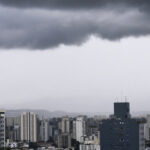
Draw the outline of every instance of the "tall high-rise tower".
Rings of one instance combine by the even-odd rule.
[[[61,129],[62,133],[70,133],[70,120],[68,116],[64,117],[62,117],[61,125]]]
[[[26,112],[22,114],[21,117],[21,139],[22,141],[33,142],[37,142],[37,115],[31,112]]]
[[[0,145],[1,149],[3,147],[5,147],[5,111],[0,111]]]
[[[82,141],[81,138],[83,135],[84,137],[85,131],[85,117],[84,116],[80,116],[76,118],[76,140],[80,142]]]
[[[49,140],[49,122],[48,121],[43,119],[40,123],[40,140],[46,142]]]

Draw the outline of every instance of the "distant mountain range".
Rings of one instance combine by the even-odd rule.
[[[15,110],[6,110],[6,117],[16,117],[20,116],[23,112],[31,112],[36,113],[40,118],[44,117],[42,118],[47,118],[60,117],[68,115],[68,116],[73,117],[80,115],[79,113],[70,113],[63,111],[53,111],[53,112],[46,110],[40,110],[36,109],[38,110],[30,109],[17,109]]]
[[[14,110],[6,110],[6,117],[16,117],[20,116],[23,112],[32,112],[37,114],[40,118],[44,118],[46,119],[48,118],[61,117],[65,116],[74,117],[81,115],[85,115],[91,117],[96,115],[98,116],[102,116],[100,115],[104,116],[104,115],[108,116],[109,113],[92,113],[86,112],[80,113],[82,112],[76,113],[71,112],[59,111],[52,111],[37,109],[16,109]]]
[[[106,112],[100,113],[101,112],[92,113],[88,112],[80,113],[81,112],[77,113],[74,113],[62,111],[52,111],[37,109],[18,109],[14,110],[6,110],[6,117],[15,117],[19,116],[24,112],[33,112],[37,114],[41,119],[42,117],[46,119],[48,118],[61,117],[65,116],[74,117],[81,115],[85,115],[91,117],[96,115],[98,116],[102,115],[103,117],[103,115],[110,116],[108,115],[113,113]],[[150,113],[150,111],[138,111],[140,112],[136,111],[138,112],[132,112],[132,116],[135,117],[146,117],[148,113],[149,115]]]

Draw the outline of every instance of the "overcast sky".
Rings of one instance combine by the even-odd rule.
[[[0,107],[5,108],[28,108],[53,110],[63,110],[71,112],[104,112],[113,111],[113,101],[124,101],[124,97],[127,96],[128,101],[131,102],[131,106],[133,111],[149,110],[150,88],[150,35],[150,21],[149,2],[146,0],[122,0],[121,2],[118,0],[102,0],[63,0],[63,3],[59,0],[27,0],[0,0],[0,101],[1,99]]]

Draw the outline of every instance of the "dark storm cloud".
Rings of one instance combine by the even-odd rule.
[[[144,36],[150,34],[150,20],[148,12],[149,2],[145,0],[132,0],[128,1],[122,0],[113,0],[113,4],[111,0],[0,0],[0,48],[21,48],[40,49],[44,49],[61,45],[59,44],[72,45],[78,45],[83,43],[92,35],[102,38],[112,40],[116,40],[124,37],[133,36]]]
[[[70,9],[77,8],[75,9],[82,8],[80,9],[86,8],[84,9],[95,8],[99,8],[103,6],[111,4],[115,5],[122,4],[130,6],[138,7],[142,8],[146,8],[149,7],[150,3],[149,0],[0,0],[0,4],[9,6],[18,7],[27,7],[25,8],[37,7],[42,8],[40,7],[51,8],[57,9],[58,8]]]

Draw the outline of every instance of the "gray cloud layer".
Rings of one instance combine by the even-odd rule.
[[[130,36],[144,36],[150,34],[150,20],[148,11],[149,3],[147,0],[132,0],[128,1],[122,0],[121,2],[118,0],[113,0],[113,4],[111,0],[43,0],[0,0],[0,48],[21,48],[38,49],[42,49],[59,46],[60,44],[73,45],[77,45],[81,44],[87,40],[91,35],[97,36],[105,39],[114,40]]]
[[[0,0],[0,4],[10,6],[17,7],[21,7],[28,8],[37,7],[42,8],[40,7],[49,8],[59,9],[62,8],[66,9],[70,9],[77,8],[75,9],[84,8],[99,8],[108,5],[116,5],[121,4],[135,7],[144,8],[142,9],[149,7],[150,3],[148,0]]]

